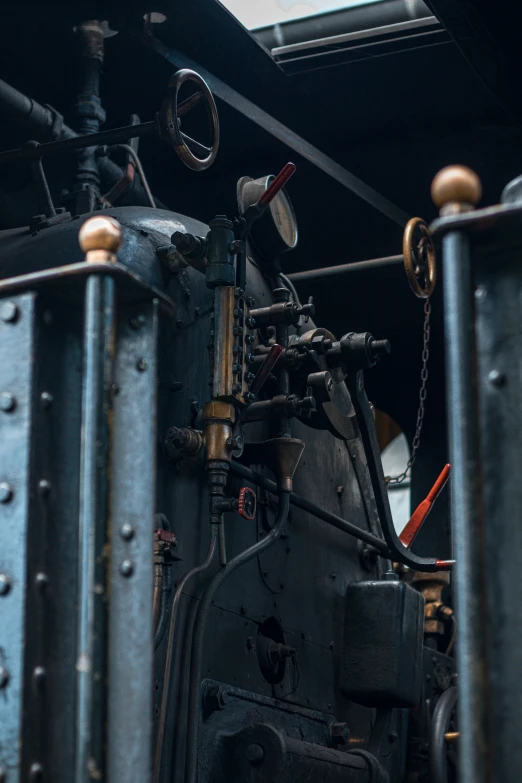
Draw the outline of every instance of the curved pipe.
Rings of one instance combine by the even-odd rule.
[[[433,713],[430,736],[429,755],[431,783],[448,783],[447,766],[447,756],[445,734],[458,698],[458,688],[455,686],[448,689],[440,696]]]
[[[162,693],[161,699],[154,759],[154,775],[153,780],[158,783],[160,775],[162,753],[168,707],[175,638],[179,607],[183,590],[189,581],[195,576],[202,573],[211,565],[216,551],[218,534],[217,525],[212,525],[211,537],[207,554],[204,561],[199,565],[189,570],[181,580],[178,585],[173,598],[171,608],[169,632],[167,645]]]
[[[228,576],[252,559],[275,543],[280,537],[287,520],[290,503],[289,494],[282,491],[279,495],[279,505],[275,522],[270,533],[234,558],[216,574],[206,589],[199,606],[195,620],[190,670],[186,752],[186,768],[185,783],[196,783],[198,774],[198,751],[200,708],[200,688],[204,638],[209,610],[213,599],[217,591]]]

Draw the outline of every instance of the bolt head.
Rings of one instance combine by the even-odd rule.
[[[264,760],[265,752],[262,746],[258,744],[253,743],[246,747],[245,754],[247,759],[251,764],[256,765],[260,764]]]
[[[120,529],[120,535],[123,540],[130,541],[134,537],[135,531],[134,526],[129,523],[124,523]]]
[[[146,359],[144,358],[140,358],[137,362],[136,366],[138,370],[138,371],[143,372],[147,370],[148,368],[148,363]]]
[[[10,484],[6,482],[0,482],[0,503],[6,503],[10,502],[13,496],[13,490]]]
[[[350,735],[348,724],[345,722],[336,722],[331,725],[331,737],[332,741],[336,744],[345,744],[349,741]]]
[[[7,413],[14,411],[16,404],[16,399],[13,394],[4,391],[0,393],[0,410]]]
[[[49,495],[51,488],[51,484],[48,480],[44,479],[43,479],[39,481],[38,486],[39,492],[42,497],[46,497]]]
[[[134,572],[134,565],[132,561],[126,558],[121,564],[119,569],[122,576],[127,577],[131,577]]]
[[[488,380],[490,384],[498,388],[502,387],[506,381],[506,377],[503,373],[496,369],[489,371]]]
[[[37,587],[41,590],[42,590],[47,586],[48,582],[48,577],[45,573],[41,572],[38,572],[35,577],[35,583]]]
[[[15,302],[9,301],[4,303],[0,307],[0,319],[6,323],[14,323],[17,319],[19,315],[19,309]]]
[[[47,391],[43,391],[40,396],[41,403],[43,408],[48,410],[51,406],[53,401],[53,395]]]
[[[11,588],[11,580],[7,574],[1,572],[0,577],[0,596],[4,596],[8,594]]]
[[[33,671],[33,678],[34,684],[38,687],[42,685],[46,677],[46,672],[45,668],[41,666],[37,666]]]

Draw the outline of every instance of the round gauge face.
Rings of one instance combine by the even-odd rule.
[[[289,250],[296,246],[298,238],[297,224],[293,208],[289,199],[284,190],[281,190],[270,203],[269,208],[276,227],[283,241]]]

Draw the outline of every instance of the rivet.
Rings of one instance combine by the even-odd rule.
[[[4,573],[0,573],[0,597],[8,594],[11,588],[11,581],[8,575]]]
[[[14,302],[10,301],[4,303],[0,308],[0,318],[6,323],[12,323],[16,321],[18,317],[19,313],[19,308]]]
[[[30,778],[31,783],[37,783],[41,780],[43,772],[43,767],[40,763],[36,762],[31,765],[30,770]]]
[[[131,560],[125,559],[121,564],[119,569],[122,576],[129,577],[133,574],[134,570],[134,565]]]
[[[483,286],[479,285],[475,290],[475,297],[477,300],[481,300],[485,298],[487,296],[487,292],[485,288]]]
[[[46,672],[45,668],[41,666],[36,666],[33,672],[33,679],[34,683],[38,688],[42,685],[44,681],[46,676]]]
[[[35,583],[37,587],[41,590],[42,590],[47,586],[48,582],[48,577],[45,573],[41,572],[38,572],[35,577]]]
[[[146,371],[148,367],[148,363],[146,359],[144,358],[140,358],[137,363],[136,365],[137,369],[141,372]]]
[[[129,523],[124,523],[120,529],[120,535],[122,539],[129,541],[134,537],[135,531],[133,526]]]
[[[2,688],[6,687],[9,681],[9,673],[5,667],[1,666],[0,667],[0,688]]]
[[[53,401],[53,395],[47,391],[43,391],[40,396],[41,403],[43,408],[48,410],[51,406]]]
[[[13,491],[11,486],[6,482],[0,482],[0,503],[6,503],[10,502],[13,496]]]
[[[38,486],[39,491],[41,496],[44,497],[48,496],[49,493],[51,489],[51,484],[48,480],[44,479],[43,479],[39,481]]]
[[[181,329],[183,326],[183,321],[181,318],[176,320],[175,325],[176,329]]]
[[[495,369],[490,371],[488,375],[488,381],[496,387],[500,387],[504,385],[506,381],[506,376],[500,371]]]
[[[261,764],[264,758],[265,754],[263,747],[254,743],[247,746],[245,753],[246,758],[252,765],[256,765]]]
[[[16,405],[16,399],[13,394],[3,391],[5,392],[0,393],[0,410],[7,413],[11,412],[15,409]]]

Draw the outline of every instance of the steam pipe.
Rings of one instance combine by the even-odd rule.
[[[400,266],[404,264],[404,255],[395,255],[392,256],[333,266],[303,271],[290,274],[286,277],[293,283],[313,281],[324,278],[341,275],[354,272],[380,269],[385,267]]]
[[[168,708],[175,639],[180,601],[182,593],[189,581],[195,576],[207,570],[213,561],[217,546],[218,526],[212,524],[210,542],[206,557],[202,563],[188,571],[180,581],[176,589],[171,606],[170,622],[166,653],[163,684],[160,707],[155,752],[153,781],[159,783],[163,745]]]
[[[311,502],[292,492],[289,496],[289,503],[294,505],[335,527],[343,532],[369,544],[378,550],[380,556],[389,557],[389,552],[386,542],[371,533],[361,529],[355,525],[323,509]],[[277,494],[277,484],[238,462],[232,461],[230,465],[230,471],[273,494]]]
[[[185,783],[197,783],[198,771],[198,749],[200,710],[200,688],[204,638],[209,610],[213,599],[217,591],[227,577],[239,568],[267,549],[279,539],[287,521],[290,502],[289,493],[282,491],[279,495],[279,505],[274,526],[266,536],[228,562],[214,577],[203,594],[196,616],[194,628],[190,670],[188,711],[187,722],[187,750]]]
[[[4,81],[0,79],[0,115],[8,115],[18,122],[31,130],[31,136],[41,142],[69,139],[75,138],[79,135],[65,124],[60,114],[50,106],[43,106],[36,101],[22,93]],[[102,178],[107,185],[112,186],[122,178],[123,171],[120,167],[107,157],[101,157],[98,164]],[[139,206],[150,204],[143,189],[136,183],[132,192],[132,200]],[[156,205],[159,209],[167,207],[156,199]]]

